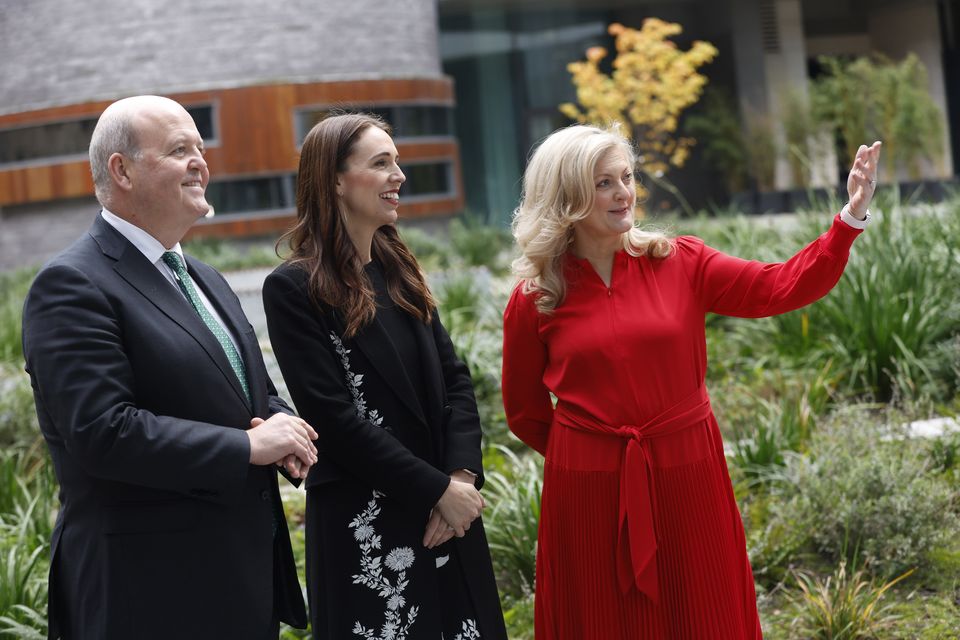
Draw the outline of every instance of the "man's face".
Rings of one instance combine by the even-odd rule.
[[[140,150],[138,157],[128,162],[132,187],[131,194],[136,203],[137,215],[142,217],[154,228],[185,229],[209,211],[210,207],[204,196],[209,179],[209,171],[203,156],[204,152],[203,141],[190,115],[176,103],[168,103],[145,110],[137,115],[135,123]]]

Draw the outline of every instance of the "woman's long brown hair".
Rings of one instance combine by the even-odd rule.
[[[370,127],[377,127],[390,134],[390,127],[378,117],[366,114],[342,114],[329,117],[315,125],[306,136],[301,149],[296,195],[297,221],[294,227],[281,238],[278,244],[287,241],[292,252],[286,262],[302,267],[308,274],[308,292],[315,305],[326,304],[339,311],[345,325],[345,337],[352,337],[373,320],[376,310],[374,291],[360,258],[347,232],[343,217],[348,214],[340,209],[336,193],[337,173],[346,171],[348,160],[363,131]],[[435,304],[416,259],[402,241],[394,225],[385,225],[375,232],[371,250],[373,258],[381,263],[390,297],[397,306],[425,323],[430,321]]]

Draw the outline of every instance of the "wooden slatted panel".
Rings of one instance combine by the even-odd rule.
[[[449,79],[408,79],[404,80],[354,81],[297,85],[293,84],[261,86],[174,94],[169,96],[184,104],[214,104],[216,114],[216,129],[220,145],[209,148],[207,158],[212,174],[218,177],[295,171],[298,157],[295,146],[293,112],[299,106],[393,103],[430,101],[453,104],[453,85]],[[0,169],[0,206],[92,195],[93,189],[87,161],[71,161],[67,163]],[[0,128],[98,116],[111,102],[96,102],[0,116]],[[424,144],[403,145],[403,156],[408,159],[428,157],[451,158],[459,165],[455,143]]]

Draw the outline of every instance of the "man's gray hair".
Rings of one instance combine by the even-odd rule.
[[[109,199],[112,192],[112,183],[109,173],[108,162],[112,153],[119,153],[132,158],[138,158],[140,153],[139,143],[133,123],[133,114],[126,108],[112,112],[103,113],[93,132],[89,148],[89,161],[97,199],[106,206],[105,201]]]

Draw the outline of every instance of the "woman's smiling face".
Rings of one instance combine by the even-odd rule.
[[[633,178],[633,168],[622,150],[614,148],[601,156],[594,171],[594,202],[588,216],[576,224],[578,231],[599,240],[614,236],[618,237],[629,230],[634,225],[636,194]]]
[[[346,170],[337,173],[337,186],[342,210],[348,228],[371,228],[374,232],[377,228],[396,222],[400,187],[406,178],[398,166],[399,156],[392,139],[388,133],[376,126],[369,126],[362,132],[346,162]]]

